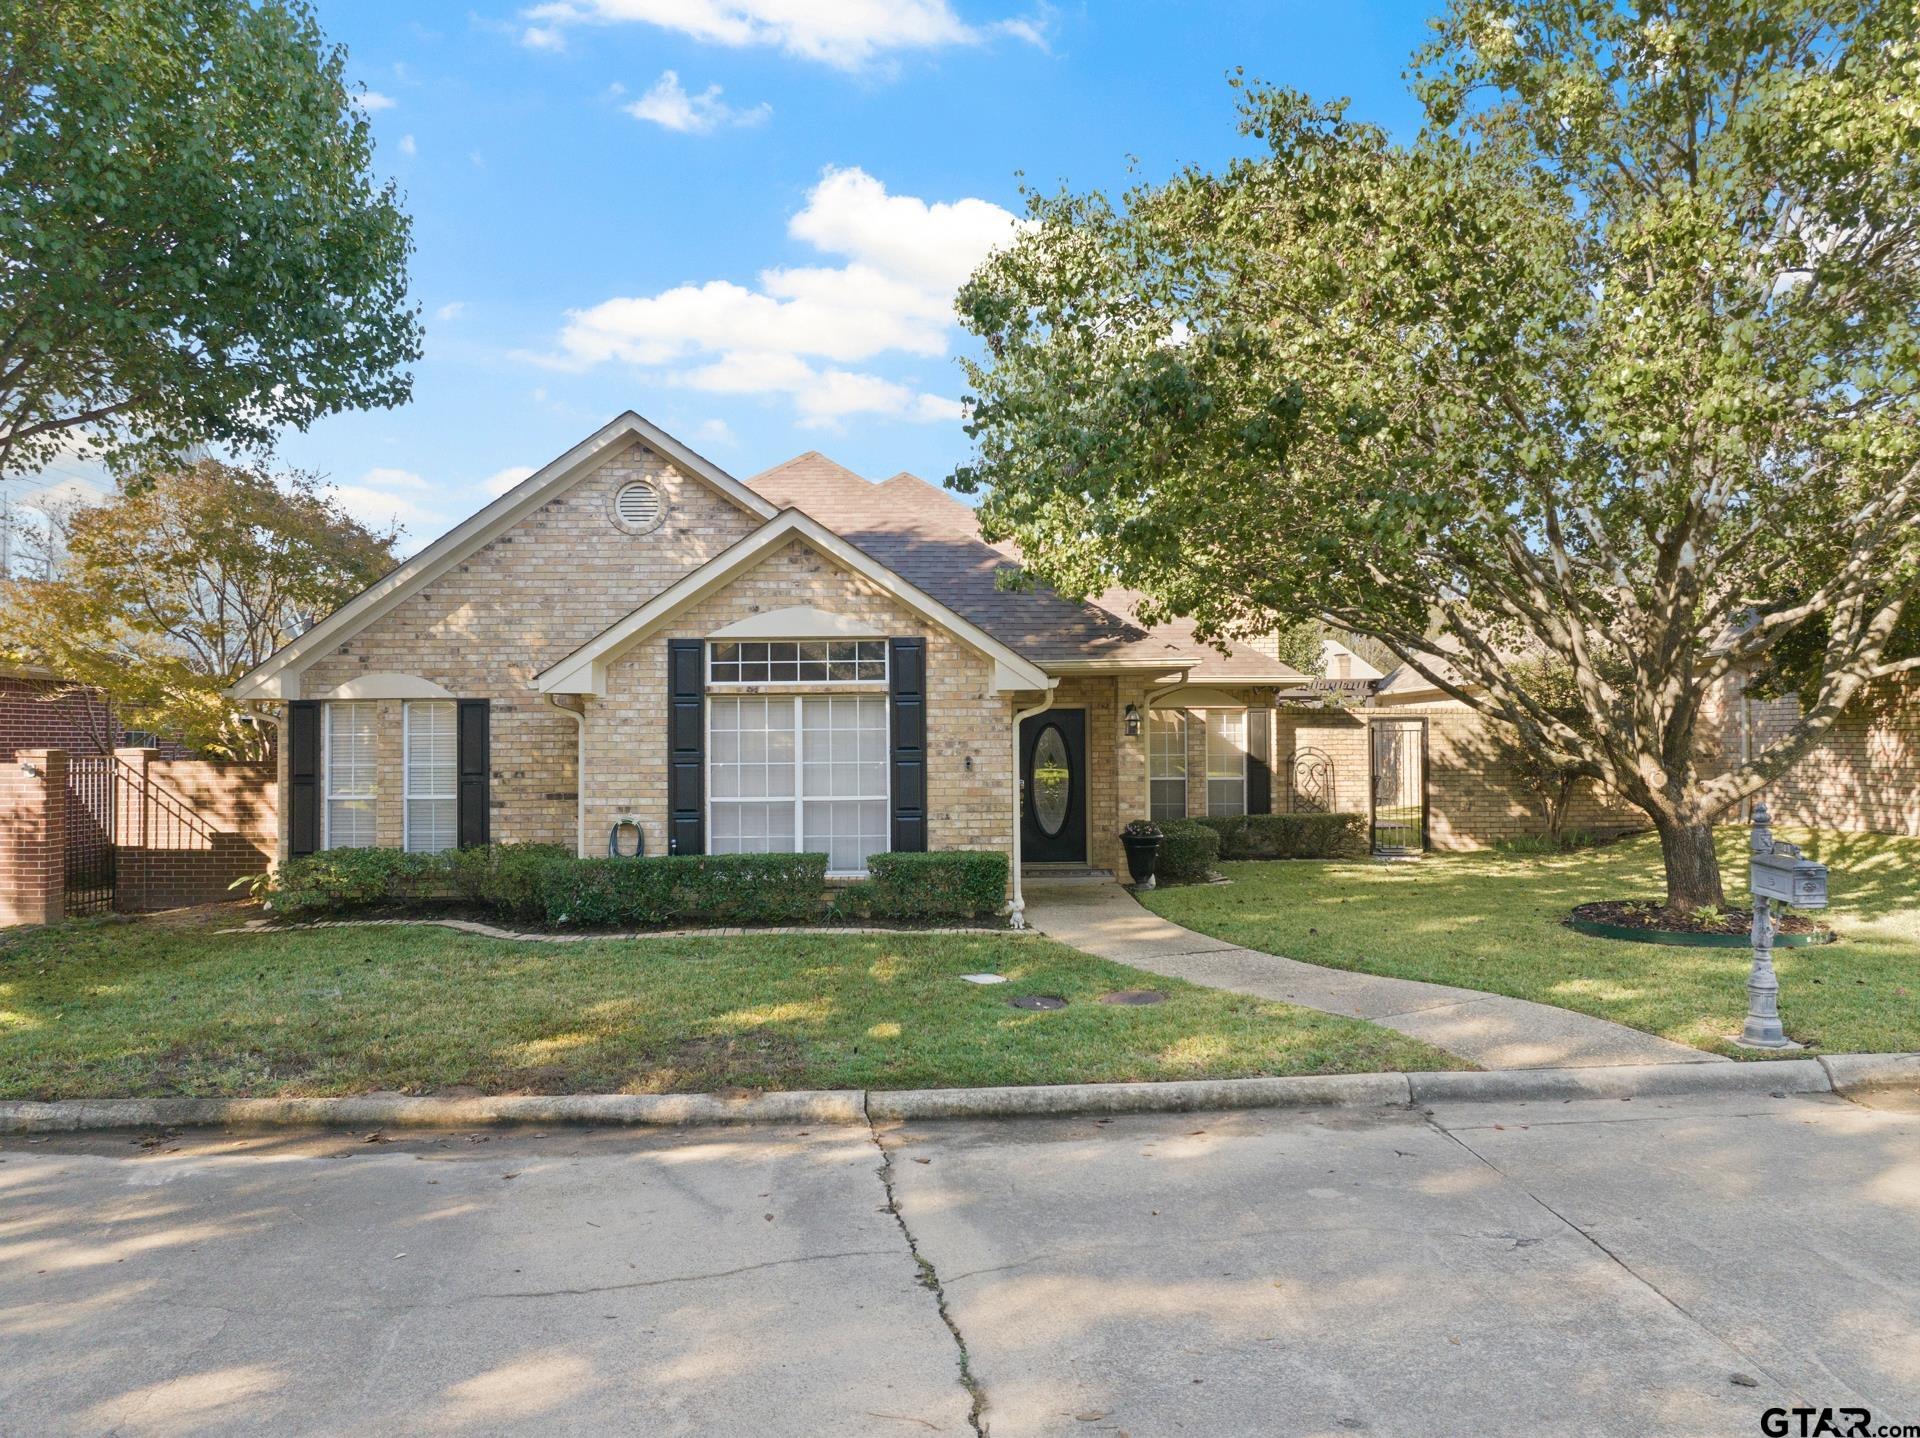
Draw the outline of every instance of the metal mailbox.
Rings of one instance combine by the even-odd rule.
[[[1751,858],[1750,889],[1755,896],[1779,900],[1797,908],[1820,909],[1828,906],[1828,871],[1825,865],[1804,858],[1796,845],[1775,840],[1771,853],[1754,853]]]

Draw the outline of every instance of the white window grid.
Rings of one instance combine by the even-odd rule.
[[[1148,718],[1148,748],[1150,816],[1156,822],[1186,817],[1188,791],[1188,717],[1182,710],[1150,710]]]
[[[885,687],[888,677],[886,640],[774,640],[770,641],[709,641],[707,683],[722,688],[738,685],[791,687],[796,685],[857,684]]]
[[[837,877],[864,875],[866,856],[890,847],[890,738],[887,700],[883,696],[862,694],[749,696],[720,693],[707,702],[707,826],[712,852],[827,852],[830,873]]]
[[[403,846],[408,852],[433,853],[457,847],[458,793],[457,706],[453,701],[408,701],[403,707]]]
[[[1206,719],[1207,813],[1211,816],[1243,815],[1246,811],[1247,738],[1247,713],[1244,709],[1207,711]]]
[[[378,705],[369,701],[332,701],[323,705],[323,791],[321,848],[370,848],[376,843],[377,751]]]

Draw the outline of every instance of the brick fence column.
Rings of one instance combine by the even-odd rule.
[[[148,894],[154,883],[152,848],[152,806],[149,796],[149,768],[160,750],[143,747],[123,747],[113,750],[116,768],[113,796],[115,815],[115,882],[114,907],[117,913],[141,913],[153,907]]]
[[[64,750],[22,750],[0,770],[0,924],[48,924],[64,918],[65,823],[67,802],[67,755]]]

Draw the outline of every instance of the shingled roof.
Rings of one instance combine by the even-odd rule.
[[[1132,599],[1118,590],[1095,601],[1074,602],[1044,587],[1021,590],[1001,589],[995,574],[1020,564],[1019,550],[1009,542],[991,546],[982,539],[974,510],[951,494],[905,471],[875,484],[817,452],[808,452],[747,480],[748,487],[778,507],[796,507],[1032,661],[1045,665],[1109,661],[1119,664],[1193,666],[1192,679],[1274,682],[1303,677],[1290,667],[1246,647],[1230,655],[1196,640],[1188,620],[1146,627],[1131,618]]]

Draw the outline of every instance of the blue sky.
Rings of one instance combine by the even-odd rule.
[[[877,479],[907,468],[936,481],[966,456],[951,288],[1010,224],[1020,182],[1111,188],[1127,183],[1129,156],[1152,178],[1190,160],[1216,164],[1239,149],[1226,70],[1352,99],[1357,112],[1404,134],[1417,120],[1402,74],[1432,3],[1032,3],[1028,0],[485,0],[427,7],[380,0],[316,0],[322,26],[347,49],[378,139],[377,165],[396,179],[415,224],[413,287],[428,333],[410,404],[399,410],[336,417],[282,442],[281,461],[326,473],[363,518],[402,520],[414,549],[621,410],[634,407],[741,477],[813,448]]]

